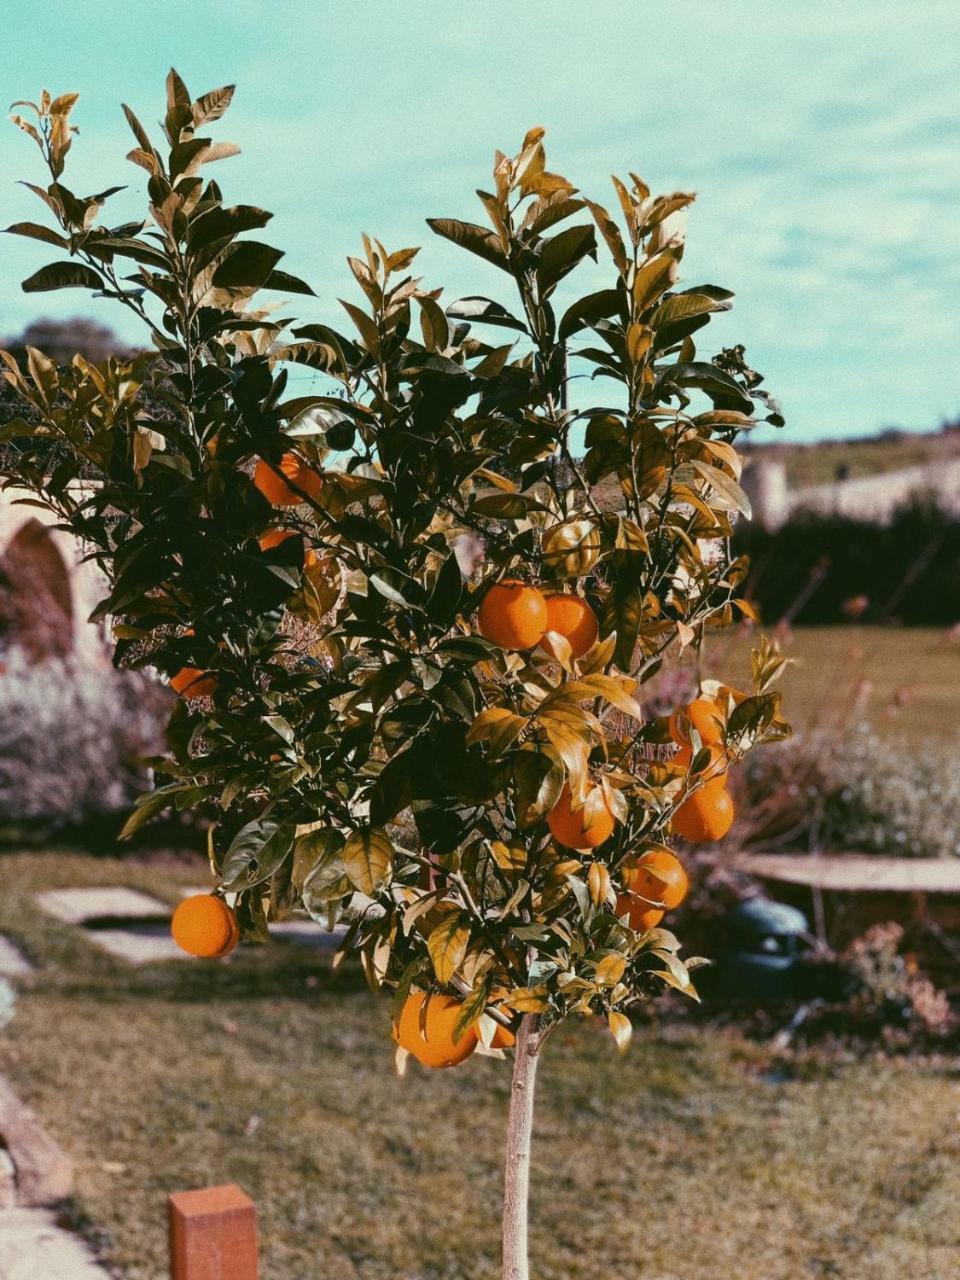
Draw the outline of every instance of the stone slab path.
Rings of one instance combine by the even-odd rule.
[[[33,967],[11,941],[4,936],[0,934],[0,976],[10,978],[24,977],[33,971]]]
[[[154,919],[169,917],[170,908],[159,900],[137,890],[121,887],[91,887],[50,890],[36,894],[38,903],[45,912],[66,923],[80,925],[92,919],[103,918]]]
[[[66,924],[84,928],[90,941],[111,954],[131,964],[138,965],[170,960],[187,961],[192,959],[174,943],[169,932],[170,907],[165,903],[137,890],[119,887],[52,889],[36,895],[39,906],[48,914]],[[335,950],[346,931],[344,926],[330,932],[306,918],[270,925],[271,933],[275,938],[313,949],[324,951]],[[184,889],[182,897],[210,891],[208,886]],[[4,971],[0,952],[0,975]]]
[[[0,1280],[109,1280],[108,1272],[97,1264],[86,1244],[57,1226],[55,1212],[43,1209],[14,1209],[0,1213]]]

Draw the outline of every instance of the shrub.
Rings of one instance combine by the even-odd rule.
[[[750,557],[752,566],[746,590],[767,623],[777,622],[789,611],[815,575],[819,582],[791,620],[804,625],[842,624],[849,621],[848,602],[865,596],[862,621],[894,621],[913,626],[951,626],[960,620],[960,604],[955,586],[960,578],[960,521],[929,502],[917,501],[898,510],[889,524],[883,525],[839,516],[799,513],[776,532],[741,523],[736,530],[735,547]]]
[[[838,737],[835,731],[810,732],[748,758],[741,779],[750,829],[745,838],[751,842],[795,848],[868,852],[891,855],[938,857],[960,857],[960,742],[957,738],[905,750],[902,744],[885,741],[866,726],[847,730]]]
[[[237,150],[206,135],[230,104],[232,86],[192,99],[179,75],[169,73],[162,145],[125,109],[138,145],[129,157],[148,173],[148,224],[104,225],[101,209],[113,190],[80,198],[63,181],[76,95],[44,96],[19,123],[38,146],[52,182],[40,194],[57,227],[13,227],[73,255],[43,267],[22,284],[29,291],[88,286],[132,309],[151,333],[155,350],[94,367],[78,356],[65,372],[31,349],[26,373],[7,355],[5,377],[40,415],[0,431],[21,445],[16,476],[88,543],[111,583],[94,616],[113,616],[117,664],[155,664],[185,695],[169,721],[168,783],[143,800],[128,831],[168,807],[216,809],[210,847],[220,893],[232,893],[243,937],[265,939],[271,922],[298,908],[331,925],[348,911],[344,948],[358,951],[371,986],[394,988],[396,1022],[434,996],[458,1007],[450,1037],[516,1045],[505,1186],[504,1277],[525,1280],[527,1174],[534,1079],[540,1045],[566,1015],[601,1015],[621,1048],[631,1037],[630,1009],[667,986],[695,994],[677,939],[616,907],[641,854],[661,847],[675,811],[701,786],[700,735],[683,716],[671,728],[691,743],[690,765],[652,765],[647,748],[671,735],[666,720],[645,723],[635,694],[671,646],[701,648],[705,632],[751,612],[737,592],[747,566],[729,557],[733,512],[747,510],[735,440],[760,419],[783,421],[740,347],[699,355],[700,332],[733,296],[715,285],[676,289],[685,239],[675,217],[694,197],[681,192],[656,197],[636,174],[615,185],[621,224],[546,165],[542,128],[529,130],[516,157],[497,153],[490,191],[478,193],[490,225],[432,218],[431,229],[479,258],[509,289],[505,301],[474,296],[446,306],[409,271],[418,249],[389,250],[369,236],[349,266],[363,296],[344,303],[350,334],[321,323],[295,326],[250,304],[260,289],[310,297],[311,287],[278,267],[281,252],[247,234],[268,224],[267,210],[224,203],[221,187],[200,171]],[[709,690],[731,760],[786,731],[772,684],[784,662],[766,642],[755,653],[750,695]],[[574,596],[596,643],[552,625],[547,595]],[[339,393],[287,397],[290,363],[323,372]],[[568,404],[569,364],[605,381],[592,409]],[[604,253],[608,288],[570,296],[570,277]],[[593,486],[607,479],[621,490],[617,512],[598,507]],[[416,826],[414,848],[395,846],[391,824],[409,814]],[[66,461],[49,472],[49,440],[66,449]],[[167,420],[152,417],[143,390],[170,409]],[[443,1026],[433,1065],[452,1060]],[[313,626],[298,644],[290,617]],[[547,817],[565,806],[560,838]],[[96,483],[75,483],[92,464]]]
[[[949,1029],[952,1019],[949,1002],[945,994],[920,972],[912,958],[900,952],[905,930],[896,922],[875,924],[850,945],[840,959],[856,985],[852,1011],[854,1017],[870,1016],[880,1020],[886,1026],[912,1027],[933,1035],[942,1035]]]
[[[65,660],[33,665],[14,650],[8,657],[0,681],[0,824],[16,827],[24,822],[56,829],[85,822],[95,816],[124,809],[149,781],[140,758],[159,749],[169,700],[160,687],[143,674],[85,667]]]

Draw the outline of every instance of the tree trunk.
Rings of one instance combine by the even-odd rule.
[[[528,1211],[530,1156],[535,1082],[540,1042],[536,1029],[537,1017],[529,1014],[522,1017],[516,1043],[507,1133],[503,1209],[503,1280],[528,1280]]]

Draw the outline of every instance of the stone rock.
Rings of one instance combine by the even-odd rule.
[[[6,937],[0,934],[0,976],[11,978],[22,977],[27,975],[33,971],[33,967],[14,944]]]
[[[95,919],[115,919],[162,920],[172,914],[167,904],[139,891],[123,887],[92,887],[50,890],[37,894],[36,898],[42,910],[65,923],[79,925]]]
[[[55,1214],[51,1210],[18,1209],[0,1214],[0,1280],[109,1280],[108,1272],[97,1264],[86,1244],[58,1227]]]
[[[17,1200],[20,1205],[32,1207],[52,1205],[66,1198],[72,1190],[73,1176],[72,1164],[66,1154],[41,1126],[32,1110],[24,1104],[6,1081],[0,1079],[0,1141],[12,1160],[16,1173]],[[0,1265],[0,1277],[6,1280],[6,1274]]]

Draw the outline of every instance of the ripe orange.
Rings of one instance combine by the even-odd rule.
[[[574,811],[572,807],[572,794],[568,784],[563,788],[556,804],[548,816],[548,826],[555,840],[562,845],[574,849],[592,849],[601,845],[612,835],[615,825],[615,819],[606,802],[599,787],[594,787],[588,794],[584,806]],[[600,792],[600,804],[591,798]]]
[[[670,717],[669,732],[674,741],[680,744],[688,744],[687,728],[680,723],[680,713],[684,714],[692,727],[696,729],[703,745],[715,745],[722,742],[724,720],[718,705],[713,700],[699,698],[677,709]]]
[[[590,605],[578,595],[571,593],[550,595],[546,598],[547,614],[547,630],[558,633],[566,638],[570,645],[573,658],[580,658],[596,643],[599,630],[598,620]]]
[[[262,534],[258,541],[260,549],[265,552],[274,548],[289,538],[297,536],[297,531],[280,527],[271,527]]]
[[[624,881],[630,891],[654,902],[662,902],[665,910],[673,910],[687,897],[689,886],[688,876],[680,860],[669,851],[657,849],[643,854],[637,861],[636,866],[624,872]]]
[[[714,781],[706,784],[687,797],[675,812],[672,819],[672,829],[691,843],[713,842],[722,839],[729,831],[734,822],[735,812],[733,802],[722,781]]]
[[[617,897],[615,911],[618,918],[627,915],[630,928],[637,932],[645,932],[659,924],[663,917],[664,911],[654,907],[629,892]]]
[[[466,1030],[456,1042],[453,1037],[454,1028],[464,1003],[448,995],[427,995],[420,992],[410,992],[393,1026],[393,1038],[396,1043],[409,1052],[425,1067],[443,1068],[459,1064],[473,1053],[479,1042],[474,1028]],[[421,1011],[426,1001],[426,1009],[421,1030]]]
[[[171,934],[177,945],[191,955],[203,958],[220,958],[232,952],[239,940],[239,928],[235,914],[222,898],[209,894],[198,894],[185,899],[176,907],[171,922]]]
[[[211,696],[217,687],[217,678],[215,673],[202,670],[192,666],[184,666],[170,678],[169,684],[177,694],[185,698],[194,698]],[[187,628],[183,634],[187,638],[195,635],[194,628]]]
[[[275,468],[263,459],[258,460],[255,470],[254,483],[272,505],[280,507],[297,506],[306,500],[291,484],[308,496],[316,498],[323,487],[323,476],[296,453],[291,451],[285,453]],[[280,471],[288,483],[276,472]]]
[[[695,777],[702,780],[721,782],[725,780],[727,772],[726,757],[722,748],[717,745],[712,745],[707,748],[709,755],[709,763]],[[689,769],[693,756],[691,745],[683,743],[670,761]]]
[[[498,1023],[489,1047],[497,1049],[506,1049],[515,1046],[515,1034],[508,1028],[503,1026]]]
[[[478,611],[478,622],[481,635],[502,648],[512,650],[527,650],[537,645],[547,629],[548,619],[547,604],[541,592],[536,588],[514,579],[505,579],[488,590]]]
[[[211,696],[217,687],[217,678],[215,674],[190,666],[184,666],[170,678],[170,685],[178,695],[188,699]]]

